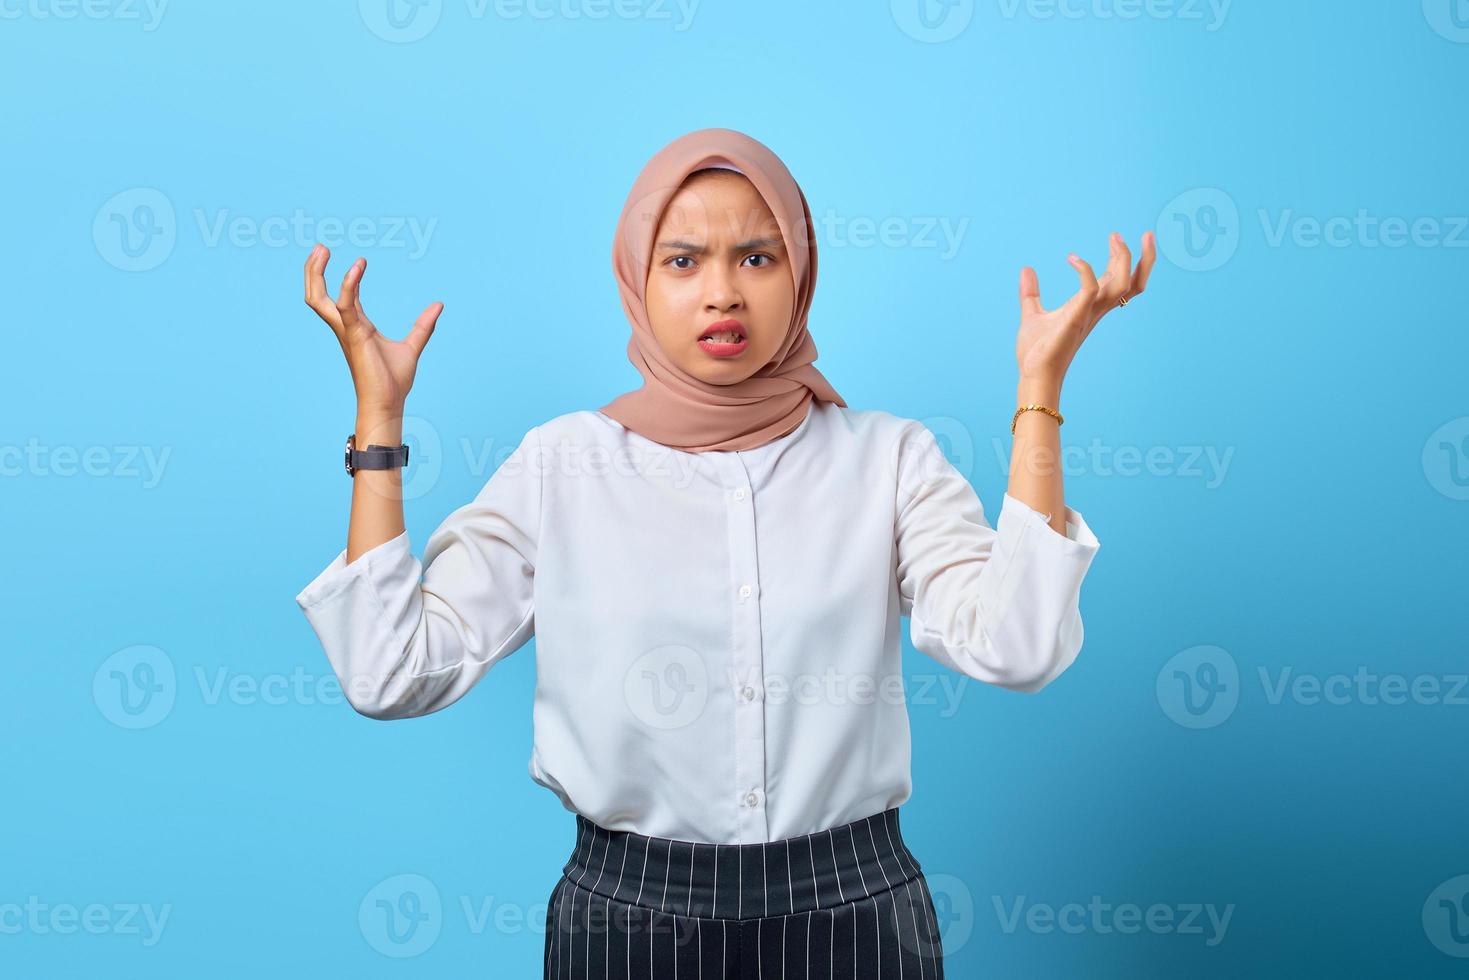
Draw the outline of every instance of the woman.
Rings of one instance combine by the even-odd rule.
[[[899,616],[910,615],[914,648],[971,677],[1014,690],[1037,691],[1072,663],[1083,641],[1078,589],[1099,544],[1079,514],[1064,504],[1059,466],[1060,383],[1080,344],[1104,313],[1142,291],[1156,254],[1149,234],[1137,269],[1118,235],[1102,280],[1073,255],[1082,286],[1061,309],[1043,310],[1034,271],[1022,270],[1018,401],[1009,485],[995,528],[987,524],[978,498],[923,424],[878,410],[851,410],[818,369],[807,321],[816,275],[816,251],[806,198],[780,160],[760,142],[728,129],[701,129],[671,142],[647,164],[627,196],[612,257],[632,335],[627,350],[644,383],[596,411],[572,411],[533,428],[472,502],[451,513],[428,540],[421,564],[410,552],[399,499],[401,419],[416,365],[443,305],[431,304],[402,343],[379,335],[360,307],[361,258],[348,270],[335,303],[324,288],[327,251],[318,245],[306,263],[307,302],[333,327],[350,365],[359,401],[355,444],[379,443],[377,469],[348,465],[355,481],[347,548],[297,597],[356,710],[375,719],[421,716],[457,701],[497,662],[537,635],[532,776],[575,814],[576,843],[550,898],[544,952],[546,977],[943,977],[942,949],[929,884],[899,831],[898,808],[911,794],[908,718],[901,688]]]

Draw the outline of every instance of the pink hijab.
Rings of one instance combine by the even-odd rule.
[[[780,159],[765,145],[742,133],[720,127],[691,132],[667,144],[646,164],[631,189],[619,220],[611,259],[625,310],[633,329],[627,349],[628,358],[643,377],[643,387],[615,398],[600,411],[652,441],[687,451],[752,449],[790,432],[805,419],[812,399],[847,405],[813,363],[818,353],[806,326],[817,272],[817,256],[810,211],[801,189]],[[645,305],[645,292],[655,234],[664,209],[689,173],[713,165],[743,173],[761,195],[777,221],[785,243],[795,287],[795,308],[785,341],[770,362],[742,381],[728,386],[707,383],[677,367],[662,350],[653,333]]]

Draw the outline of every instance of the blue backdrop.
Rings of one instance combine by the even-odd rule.
[[[1086,645],[1074,668],[1034,698],[970,682],[907,648],[916,781],[904,828],[936,891],[952,977],[1460,976],[1469,965],[1469,797],[1462,764],[1469,705],[1462,605],[1469,524],[1469,396],[1464,288],[1469,239],[1462,96],[1469,80],[1469,5],[1462,0],[1367,4],[1144,0],[905,0],[845,5],[713,0],[372,0],[330,3],[7,0],[0,6],[5,139],[0,463],[4,468],[4,826],[0,838],[0,976],[539,977],[545,901],[572,844],[573,817],[527,775],[534,655],[527,645],[448,712],[386,725],[354,714],[293,597],[345,544],[350,488],[339,453],[353,420],[352,386],[335,339],[302,301],[301,264],[315,240],[333,246],[329,286],[365,254],[365,308],[394,337],[433,299],[447,304],[410,399],[407,525],[417,554],[437,523],[473,496],[529,426],[636,386],[609,260],[612,229],[630,182],[653,151],[691,128],[732,126],[773,147],[801,182],[819,227],[820,277],[811,323],[822,367],[850,403],[926,420],[997,516],[1014,405],[1017,270],[1034,264],[1048,306],[1075,288],[1068,249],[1103,267],[1107,233],[1157,230],[1161,254],[1147,295],[1105,319],[1078,355],[1065,388],[1066,495],[1103,542],[1082,593]]]

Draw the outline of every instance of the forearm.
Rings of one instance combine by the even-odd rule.
[[[349,563],[367,551],[398,536],[405,529],[402,496],[402,469],[395,467],[382,470],[360,469],[353,474],[353,487],[346,559]],[[396,411],[359,408],[355,430],[355,445],[364,450],[370,445],[399,446],[402,440],[402,409]]]
[[[1065,507],[1058,420],[1044,412],[1033,410],[1021,412],[1015,423],[1007,491],[1013,497],[1043,514],[1050,514],[1049,526],[1061,534],[1066,534]],[[1022,377],[1017,387],[1016,409],[1025,404],[1040,404],[1060,412],[1060,380]]]

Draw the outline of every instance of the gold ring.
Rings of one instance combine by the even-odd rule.
[[[1128,304],[1128,300],[1127,296],[1120,297],[1119,306],[1124,306]]]

